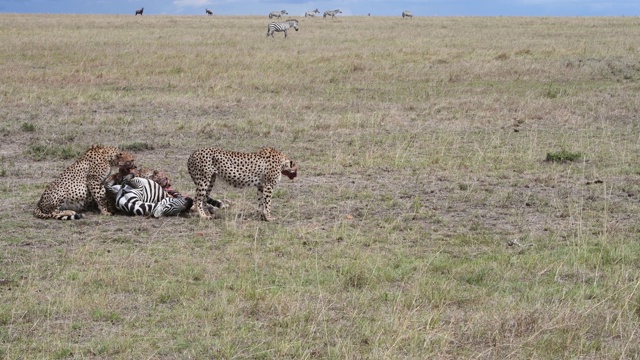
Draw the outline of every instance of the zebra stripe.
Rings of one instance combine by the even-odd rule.
[[[268,25],[267,38],[270,34],[272,38],[273,37],[274,37],[273,33],[276,32],[284,32],[284,36],[286,39],[287,35],[288,29],[292,27],[297,31],[299,30],[298,25],[298,21],[294,19],[292,19],[285,22],[273,22]]]
[[[107,189],[116,193],[116,208],[128,215],[154,216],[155,217],[177,215],[190,209],[193,203],[192,199],[185,197],[172,197],[157,183],[149,179],[136,177],[126,177],[123,182],[123,185],[107,185]]]
[[[305,17],[315,17],[315,14],[318,13],[319,15],[320,11],[316,8],[315,10],[311,11],[309,11],[305,12]]]
[[[339,13],[343,13],[338,9],[335,10],[327,11],[324,12],[323,17],[324,18],[326,18],[328,16],[335,18],[335,15]]]
[[[403,20],[405,17],[412,18],[413,18],[413,16],[411,12],[406,10],[405,11],[404,10],[402,14]]]
[[[282,15],[288,15],[288,14],[285,9],[280,11],[274,11],[269,14],[269,17],[270,19],[274,17],[281,18]]]

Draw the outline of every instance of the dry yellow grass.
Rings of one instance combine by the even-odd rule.
[[[640,244],[638,240],[640,67],[637,61],[640,30],[636,18],[421,18],[342,17],[334,21],[300,19],[300,31],[265,39],[268,20],[262,17],[66,16],[0,14],[0,354],[4,358],[467,358],[638,358]],[[149,219],[90,215],[74,223],[35,220],[31,213],[45,185],[93,142],[135,149],[141,165],[171,171],[175,189],[191,194],[194,187],[186,171],[186,159],[194,149],[208,145],[249,152],[270,145],[295,158],[302,166],[296,182],[282,181],[274,196],[275,223],[260,223],[255,212],[254,191],[216,186],[214,193],[233,202],[212,221],[189,218]],[[581,153],[578,162],[545,162],[548,153]]]

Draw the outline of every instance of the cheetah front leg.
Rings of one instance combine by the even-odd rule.
[[[112,214],[109,206],[108,199],[106,195],[106,190],[101,179],[90,177],[87,182],[88,184],[90,194],[96,202],[100,211],[101,215],[111,216]]]
[[[270,215],[271,206],[271,199],[273,190],[273,186],[267,185],[265,186],[258,186],[258,198],[259,208],[261,212],[261,216],[262,220],[267,221],[273,221],[277,219],[274,217]]]
[[[195,202],[196,209],[200,217],[206,219],[211,219],[211,216],[206,213],[204,209],[204,202],[208,197],[213,187],[215,180],[215,174],[209,182],[202,181],[197,184],[196,195],[194,202]]]

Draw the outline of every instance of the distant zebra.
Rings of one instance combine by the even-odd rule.
[[[335,15],[339,13],[343,13],[338,9],[335,10],[325,11],[323,15],[323,18],[326,18],[328,16],[335,19]]]
[[[211,10],[207,9],[205,9],[206,14],[210,16],[211,15],[213,15],[213,12]]]
[[[409,18],[413,18],[413,16],[411,12],[407,10],[403,11],[402,14],[403,20],[405,17]]]
[[[135,16],[140,15],[141,15],[142,17],[144,8],[142,8],[140,9],[135,11]]]
[[[288,29],[292,27],[297,31],[299,30],[298,25],[298,21],[295,19],[291,19],[284,22],[273,22],[268,25],[267,38],[270,34],[272,38],[273,37],[274,37],[273,33],[276,32],[284,32],[284,36],[286,39],[287,35]]]
[[[321,12],[316,8],[315,10],[311,11],[305,12],[305,17],[315,17],[316,12],[318,14]]]
[[[285,9],[280,11],[274,11],[269,14],[269,17],[270,19],[274,17],[281,18],[282,15],[288,15],[288,14]]]

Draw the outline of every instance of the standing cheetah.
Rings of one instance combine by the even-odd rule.
[[[260,211],[262,219],[266,221],[274,220],[270,213],[272,192],[274,188],[280,180],[282,174],[293,180],[297,175],[297,165],[284,154],[269,147],[253,153],[234,152],[216,148],[202,148],[195,151],[188,159],[188,170],[196,186],[195,206],[201,218],[211,219],[203,210],[203,201],[208,198],[217,176],[221,178],[234,187],[243,187],[256,186]]]

